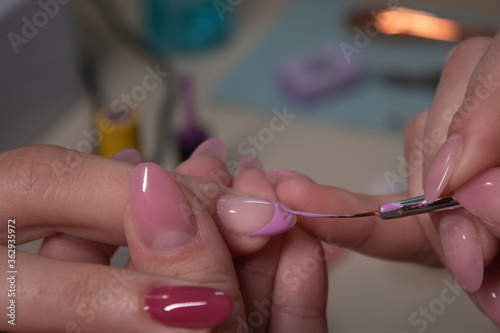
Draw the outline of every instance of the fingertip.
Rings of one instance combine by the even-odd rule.
[[[270,184],[275,188],[278,184],[283,178],[288,177],[298,179],[309,182],[314,183],[314,180],[302,174],[295,171],[284,169],[274,169],[266,172],[266,177]]]
[[[142,160],[140,153],[135,149],[131,148],[120,151],[112,157],[116,159],[130,163],[136,165],[141,164]]]
[[[199,145],[196,149],[192,154],[191,157],[204,156],[210,156],[214,157],[224,164],[227,160],[227,151],[225,146],[223,142],[216,138],[210,138]]]

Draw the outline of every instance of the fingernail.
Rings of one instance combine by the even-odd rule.
[[[461,153],[462,142],[461,137],[457,134],[456,134],[449,137],[439,150],[434,158],[429,170],[425,188],[425,200],[430,203],[439,198],[446,186],[450,178],[456,163]]]
[[[145,298],[144,310],[154,319],[167,326],[182,328],[211,328],[218,325],[228,318],[233,309],[233,301],[230,295],[222,291],[210,288],[189,286],[183,287],[159,287],[149,291]]]
[[[251,169],[263,171],[263,166],[259,158],[254,154],[245,154],[240,160],[236,168],[234,175],[235,176],[239,175],[242,172],[246,170],[251,170]]]
[[[447,214],[440,220],[439,227],[439,233],[444,254],[450,270],[456,280],[462,287],[465,291],[474,292],[478,290],[481,285],[483,278],[484,267],[481,243],[479,235],[475,227],[471,221],[463,215],[457,214]]]
[[[494,168],[480,174],[468,181],[454,192],[454,198],[462,204],[468,211],[477,216],[488,221],[500,221],[500,196],[497,194],[500,193],[500,168]]]
[[[219,219],[225,228],[238,235],[247,236],[269,236],[285,232],[295,225],[297,217],[293,214],[283,205],[274,201],[252,198],[240,197],[233,195],[225,195],[218,199],[217,207]]]
[[[131,149],[126,149],[119,152],[112,157],[116,159],[131,163],[132,164],[136,165],[140,164],[142,160],[140,154],[137,150],[130,148]]]
[[[471,295],[473,299],[478,306],[483,312],[487,316],[498,326],[500,326],[500,298],[497,296],[500,295],[500,279],[498,270],[493,271],[488,268],[485,273],[482,285],[480,289],[472,295]]]
[[[314,182],[312,179],[304,175],[297,172],[291,170],[281,169],[274,169],[267,172],[266,173],[266,177],[267,179],[273,186],[274,187],[279,183],[282,178],[288,177],[302,180],[310,182]]]
[[[129,192],[130,208],[136,224],[138,233],[145,245],[153,249],[160,250],[174,249],[188,243],[193,240],[197,233],[195,222],[185,216],[183,209],[190,209],[184,194],[170,174],[157,165],[152,163],[144,163],[135,167],[131,174],[129,184]]]
[[[221,161],[222,163],[226,163],[227,159],[227,152],[224,143],[218,139],[212,138],[205,141],[195,149],[191,156],[192,157],[205,155],[214,157]]]

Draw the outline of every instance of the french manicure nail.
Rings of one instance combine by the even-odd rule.
[[[191,286],[179,287],[158,287],[148,292],[145,298],[144,309],[153,319],[158,321],[167,326],[182,328],[211,328],[216,326],[223,322],[231,313],[233,309],[233,301],[230,295],[217,289]]]
[[[224,143],[218,139],[212,138],[205,141],[197,147],[190,157],[192,157],[205,155],[214,157],[221,161],[222,163],[226,163],[227,159],[227,152]]]
[[[468,181],[457,189],[454,193],[454,198],[458,201],[471,213],[483,219],[490,221],[500,221],[500,196],[497,194],[500,193],[500,168],[497,167],[483,172]]]
[[[140,154],[137,150],[130,148],[121,151],[114,155],[113,158],[127,162],[136,165],[140,164],[142,159],[141,158]]]
[[[225,195],[218,199],[217,208],[219,218],[224,227],[238,235],[247,236],[269,236],[285,232],[294,226],[296,222],[296,216],[289,212],[288,208],[274,201],[252,198],[241,197],[233,195]]]
[[[314,182],[312,179],[300,173],[291,170],[281,169],[274,169],[267,172],[266,173],[266,177],[267,179],[273,186],[274,187],[279,183],[282,178],[288,177],[302,180],[310,182]]]
[[[461,153],[462,142],[461,137],[457,133],[448,138],[438,151],[430,167],[427,178],[424,195],[425,195],[425,200],[430,203],[439,198],[446,186],[450,178],[456,163]]]
[[[450,270],[452,274],[465,291],[474,292],[478,290],[483,280],[484,267],[481,241],[478,233],[472,222],[464,216],[459,214],[447,214],[439,221],[439,233],[444,254]]]
[[[250,170],[253,169],[258,170],[263,172],[264,171],[263,166],[259,158],[254,154],[246,154],[239,161],[234,174],[236,176],[240,174],[242,172],[246,170]]]
[[[197,229],[194,222],[186,217],[182,210],[183,207],[189,207],[184,194],[170,174],[157,165],[152,163],[144,163],[135,167],[131,174],[129,182],[129,198],[131,211],[136,223],[138,233],[145,245],[153,249],[160,250],[174,249],[186,244],[194,239],[197,233]]]

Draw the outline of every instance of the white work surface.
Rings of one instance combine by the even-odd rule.
[[[449,288],[455,281],[443,270],[426,268],[410,264],[391,263],[350,253],[345,259],[331,267],[328,315],[330,332],[391,332],[395,333],[408,332],[498,332],[495,326],[482,315],[463,292]],[[274,140],[258,153],[266,169],[283,168],[295,170],[310,176],[320,183],[342,187],[353,191],[372,193],[387,191],[383,178],[384,171],[396,172],[400,161],[398,157],[403,154],[402,140],[390,135],[341,126],[294,120],[281,132],[276,134]],[[285,5],[284,1],[276,1],[271,4],[265,1],[242,1],[238,35],[227,45],[220,49],[201,56],[176,58],[174,64],[179,71],[188,71],[196,75],[198,103],[202,119],[214,136],[223,140],[229,148],[229,158],[237,160],[241,157],[236,150],[237,145],[249,135],[255,135],[263,128],[268,127],[271,115],[251,110],[237,110],[238,106],[216,103],[211,96],[213,88],[250,48],[266,30]],[[36,142],[51,143],[76,148],[79,142],[85,139],[81,130],[88,128],[89,114],[88,103],[82,100],[39,138]],[[111,51],[105,75],[110,93],[129,92],[134,85],[140,83],[144,75],[144,65],[127,66],[133,58],[122,55],[118,60],[112,56],[124,51]],[[155,122],[154,117],[145,117],[143,131],[146,157],[151,151],[153,130],[146,129]],[[161,98],[161,91],[154,91],[139,107],[145,110],[155,108]],[[430,319],[414,313],[430,307]],[[420,320],[412,326],[409,321],[413,314],[413,320]],[[166,160],[165,166],[171,169],[174,165]]]

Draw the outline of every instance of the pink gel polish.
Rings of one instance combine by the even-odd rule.
[[[242,197],[235,195],[225,195],[218,200],[217,209],[220,220],[223,226],[235,234],[245,236],[269,236],[281,233],[292,228],[296,221],[295,215],[291,213],[286,207],[276,202],[270,200],[266,200],[249,197]]]
[[[399,203],[395,202],[391,203],[390,203],[380,206],[380,212],[391,212],[402,208],[404,206]]]
[[[284,232],[292,228],[295,224],[297,219],[295,214],[292,213],[289,208],[275,201],[271,201],[273,202],[275,208],[275,212],[273,218],[262,228],[249,236],[266,236],[279,234]]]

